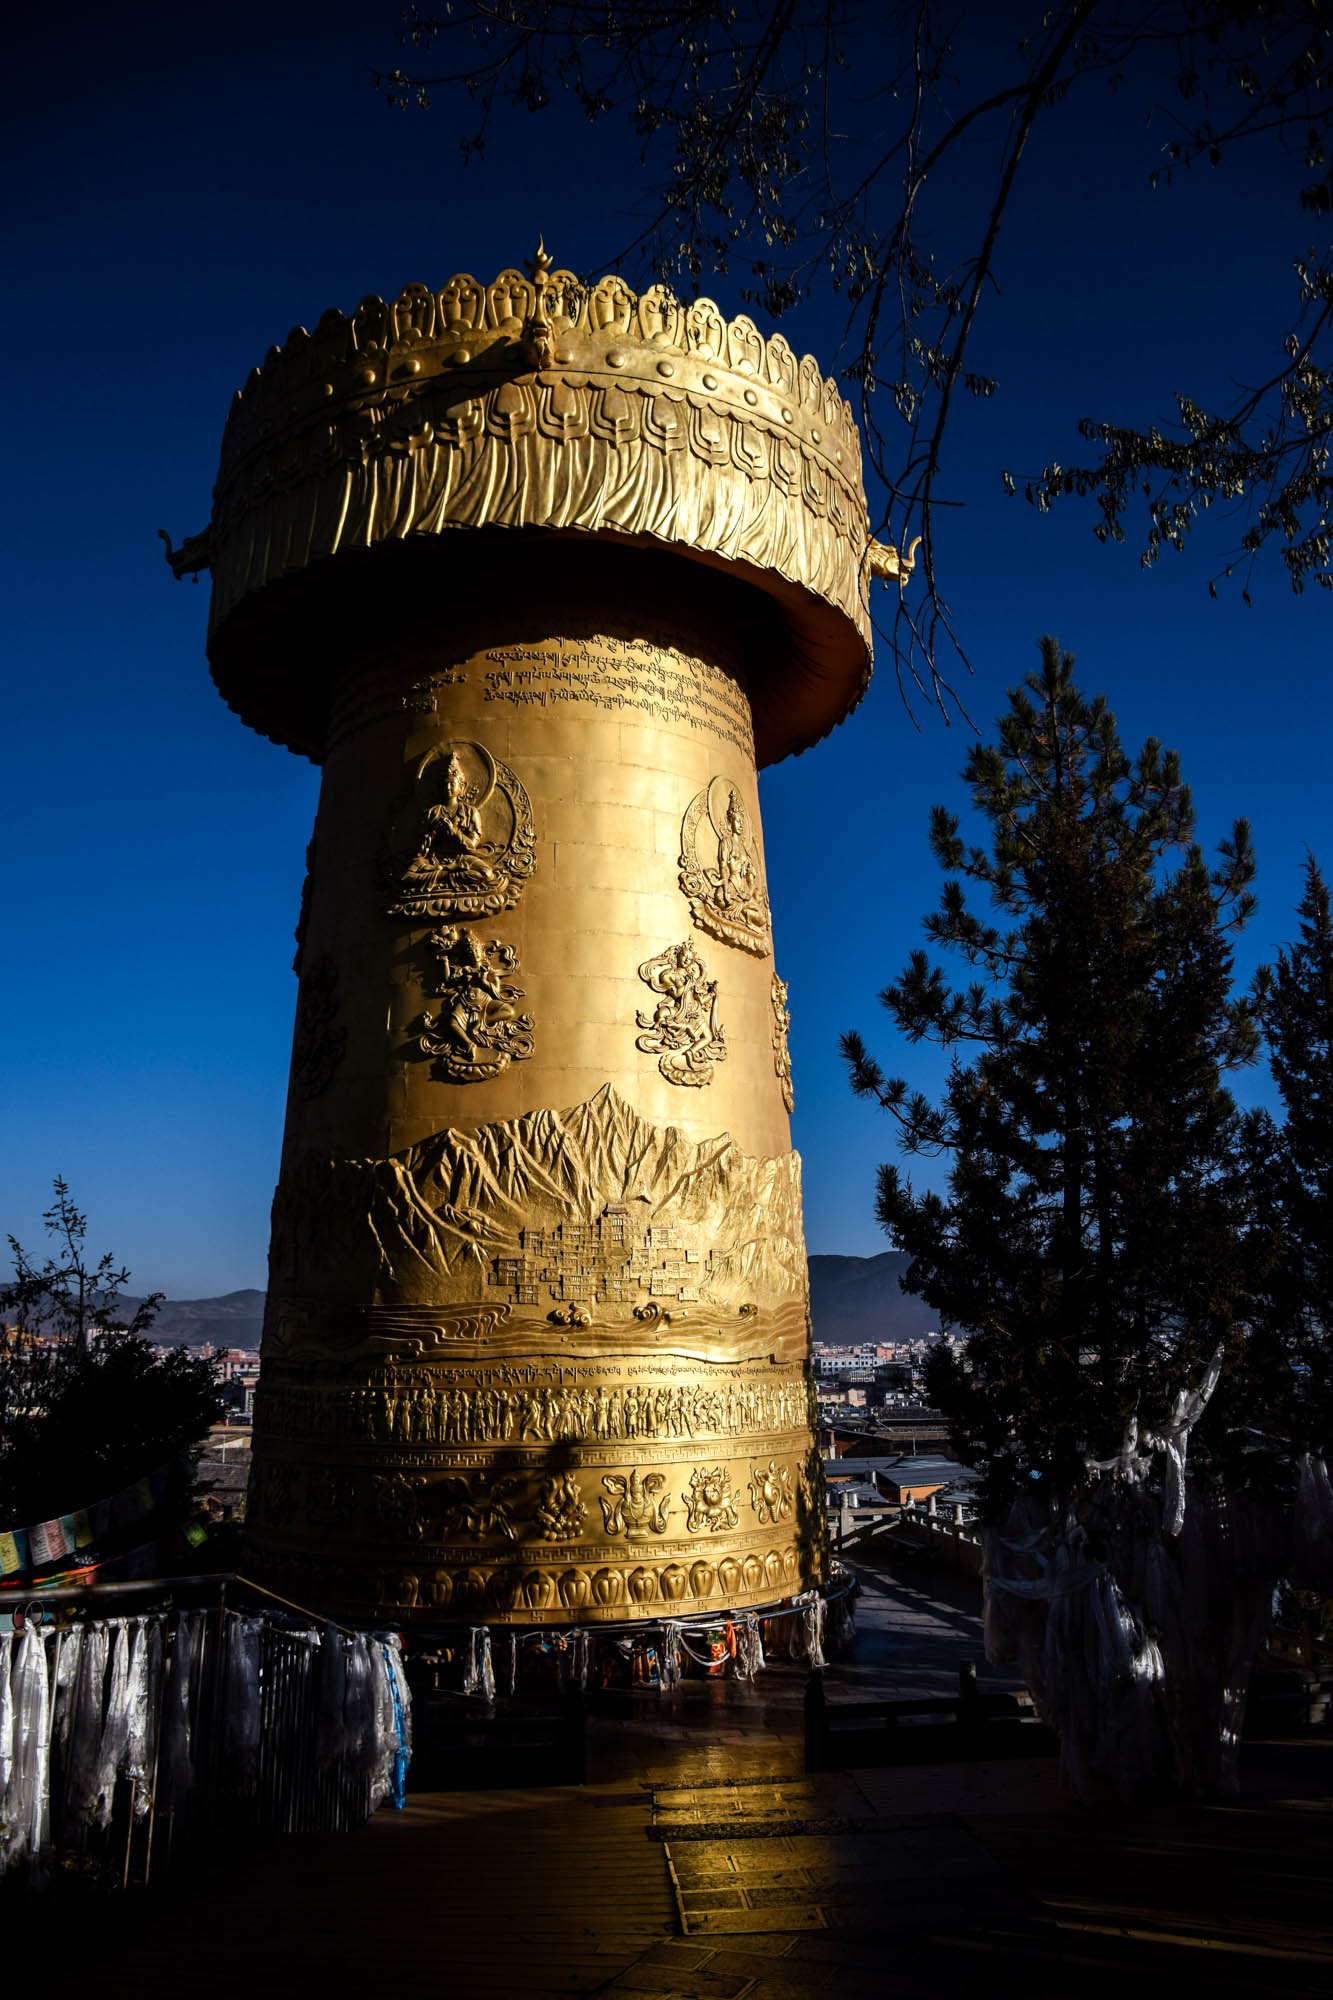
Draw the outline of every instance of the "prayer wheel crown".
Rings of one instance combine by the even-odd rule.
[[[870,675],[869,574],[899,574],[897,555],[870,540],[858,434],[847,404],[810,355],[799,359],[779,333],[765,339],[747,316],[726,320],[710,299],[684,304],[660,284],[638,296],[613,274],[589,286],[539,252],[527,275],[507,269],[488,285],[458,274],[437,291],[412,283],[391,304],[370,296],[349,316],[330,310],[310,333],[296,327],[235,396],[226,427],[210,527],[170,555],[176,571],[211,569],[210,661],[223,695],[253,727],[318,760],[326,726],[332,671],[293,671],[293,637],[309,628],[303,574],[319,565],[318,600],[329,626],[328,557],[426,560],[436,581],[455,568],[463,581],[513,565],[515,530],[668,551],[719,571],[766,598],[762,676],[752,688],[760,764],[809,747],[857,705]],[[492,532],[440,540],[458,528]]]

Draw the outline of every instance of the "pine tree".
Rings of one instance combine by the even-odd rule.
[[[893,1113],[907,1153],[951,1155],[947,1196],[917,1192],[893,1165],[880,1169],[877,1212],[892,1241],[912,1257],[905,1279],[962,1338],[961,1353],[939,1348],[926,1376],[961,1458],[980,1471],[992,1639],[1007,1631],[1080,1785],[1100,1766],[1131,1782],[1221,1782],[1264,1606],[1273,1596],[1268,1516],[1245,1527],[1210,1501],[1244,1475],[1245,1440],[1232,1420],[1246,1364],[1254,1208],[1237,1165],[1246,1129],[1222,1078],[1257,1054],[1256,1001],[1233,994],[1230,935],[1253,911],[1254,854],[1242,819],[1210,869],[1193,839],[1194,813],[1176,756],[1152,740],[1131,760],[1103,697],[1088,699],[1075,687],[1072,658],[1046,638],[1039,671],[1012,693],[996,745],[975,747],[963,774],[988,845],[966,845],[956,813],[934,808],[931,846],[949,878],[926,935],[961,954],[976,977],[955,988],[921,950],[880,998],[908,1041],[933,1040],[954,1053],[943,1101],[936,1106],[881,1070],[856,1033],[842,1038],[853,1089]],[[1194,1497],[1187,1527],[1185,1449],[1195,1426]],[[966,885],[986,891],[993,911],[977,914]],[[1223,1370],[1234,1392],[1206,1409]]]
[[[968,1339],[963,1361],[943,1350],[930,1379],[968,1461],[984,1470],[984,1499],[998,1513],[1034,1475],[1068,1491],[1086,1476],[1085,1460],[1114,1454],[1130,1419],[1164,1422],[1172,1396],[1234,1335],[1242,1269],[1231,1175],[1239,1119],[1221,1073],[1253,1059],[1258,1042],[1251,1004],[1232,996],[1228,932],[1250,914],[1254,855],[1242,820],[1211,873],[1191,841],[1194,811],[1175,756],[1151,740],[1131,763],[1103,697],[1087,700],[1074,685],[1072,658],[1044,639],[1041,670],[1012,694],[997,746],[976,746],[963,773],[975,809],[989,825],[990,851],[962,842],[958,816],[938,806],[932,816],[931,847],[951,877],[926,931],[934,943],[956,948],[981,977],[955,990],[922,951],[880,998],[909,1041],[932,1040],[956,1051],[943,1102],[938,1108],[882,1074],[855,1033],[842,1039],[854,1089],[896,1114],[905,1151],[952,1154],[948,1199],[916,1193],[893,1165],[880,1169],[879,1220],[913,1260],[905,1281]],[[963,882],[985,888],[1007,927],[991,925],[968,905]]]
[[[1271,1248],[1263,1286],[1263,1307],[1272,1346],[1278,1356],[1285,1389],[1280,1421],[1293,1448],[1325,1453],[1333,1443],[1333,1388],[1329,1367],[1333,1327],[1333,914],[1328,887],[1312,855],[1306,862],[1304,894],[1298,908],[1300,941],[1279,953],[1275,968],[1260,981],[1261,1010],[1272,1070],[1286,1114],[1280,1131],[1268,1125],[1263,1168],[1254,1178],[1266,1194]]]

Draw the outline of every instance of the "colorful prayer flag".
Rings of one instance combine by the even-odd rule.
[[[23,1528],[0,1532],[0,1574],[9,1575],[26,1570],[28,1566],[28,1533]]]
[[[70,1552],[70,1545],[65,1536],[62,1521],[57,1518],[33,1526],[29,1531],[30,1550],[34,1565],[41,1566],[62,1558]]]
[[[94,1537],[89,1510],[76,1510],[72,1516],[73,1528],[73,1541],[76,1549],[84,1549],[92,1544]]]

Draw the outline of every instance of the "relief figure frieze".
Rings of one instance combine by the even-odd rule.
[[[425,1383],[394,1388],[325,1388],[260,1383],[256,1413],[265,1436],[339,1440],[360,1437],[382,1443],[447,1446],[543,1444],[565,1442],[588,1445],[656,1440],[674,1444],[704,1438],[766,1435],[801,1430],[807,1422],[805,1382],[791,1379],[775,1382],[581,1384],[514,1387],[503,1385],[468,1386]]]

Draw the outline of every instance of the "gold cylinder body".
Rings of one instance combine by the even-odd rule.
[[[762,1604],[820,1581],[824,1567],[821,1486],[814,1436],[799,1160],[790,1145],[786,989],[775,970],[755,763],[823,734],[864,685],[864,508],[854,430],[830,383],[742,321],[635,300],[611,279],[575,305],[571,282],[538,268],[536,280],[458,281],[291,339],[233,409],[210,529],[183,565],[212,567],[214,674],[246,718],[324,765],[299,935],[299,991],[246,1524],[257,1574],[285,1596],[350,1615],[515,1624],[623,1621]]]

